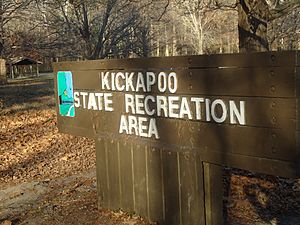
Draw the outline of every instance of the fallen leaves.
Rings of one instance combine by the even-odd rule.
[[[1,225],[12,225],[12,222],[8,220],[6,220],[0,224]]]
[[[59,134],[56,125],[56,113],[54,108],[47,105],[47,101],[40,101],[45,104],[40,108],[29,107],[20,111],[8,110],[0,112],[0,185],[4,185],[11,182],[15,183],[24,182],[34,179],[43,179],[59,177],[79,173],[88,169],[95,167],[95,149],[93,141],[85,138],[81,138],[63,134]],[[6,110],[15,105],[14,100],[8,93],[14,93],[8,89],[9,91],[5,93],[4,98],[6,101],[1,101],[8,106]],[[26,94],[24,97],[20,92],[24,89],[20,88],[14,94],[22,97],[26,104]],[[34,91],[39,90],[43,93],[43,89],[40,90],[36,85]],[[54,98],[50,94],[49,98]],[[21,99],[16,99],[18,103]],[[40,94],[35,93],[36,97]]]
[[[295,179],[286,179],[278,177],[261,174],[257,174],[242,170],[234,169],[225,169],[225,189],[224,200],[228,220],[228,224],[247,225],[257,224],[268,225],[273,221],[279,221],[274,224],[293,225],[300,224],[300,217],[296,218],[300,215],[300,193],[294,190],[299,188],[299,180]],[[293,223],[288,221],[293,221],[298,219],[298,223]]]

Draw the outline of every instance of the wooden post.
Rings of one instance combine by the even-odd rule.
[[[222,167],[220,166],[204,162],[203,161],[204,181],[205,204],[205,209],[206,225],[222,225],[223,223],[223,195],[222,172]]]
[[[12,64],[10,62],[10,74],[12,79],[14,79],[14,73]]]
[[[33,76],[33,69],[31,64],[30,67],[30,75]]]
[[[17,76],[19,76],[19,71],[18,66],[14,65],[16,66],[13,66],[14,70],[14,74]],[[14,76],[14,78],[15,78],[15,77]]]
[[[39,67],[37,62],[36,67],[37,78],[38,76],[39,78]]]
[[[0,59],[0,84],[3,83],[3,84],[7,83],[6,72],[6,68],[5,61],[4,59]]]

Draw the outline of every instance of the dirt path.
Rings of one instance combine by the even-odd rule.
[[[48,179],[39,182],[35,181],[25,183],[12,186],[0,191],[1,206],[0,207],[0,217],[4,220],[10,221],[14,224],[23,225],[27,224],[34,225],[46,225],[55,224],[59,225],[88,224],[110,225],[119,224],[125,225],[142,224],[147,224],[138,217],[133,215],[129,215],[122,212],[102,211],[97,209],[96,177],[94,169],[81,174],[52,180]]]

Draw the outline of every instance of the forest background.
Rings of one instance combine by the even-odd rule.
[[[266,0],[262,1],[254,0],[127,0],[0,0],[0,58],[8,59],[23,56],[29,57],[48,65],[55,61],[137,57],[166,56],[221,53],[230,53],[248,51],[283,50],[300,49],[300,0]]]

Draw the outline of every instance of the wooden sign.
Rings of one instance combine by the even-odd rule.
[[[300,169],[300,126],[299,107],[300,85],[300,53],[293,51],[288,52],[216,55],[137,59],[107,60],[55,63],[58,127],[60,132],[92,138],[96,141],[98,190],[101,206],[114,209],[121,208],[139,213],[150,219],[165,224],[221,224],[220,207],[222,196],[220,166],[227,166],[287,177],[299,177]],[[212,183],[221,194],[212,194]]]

